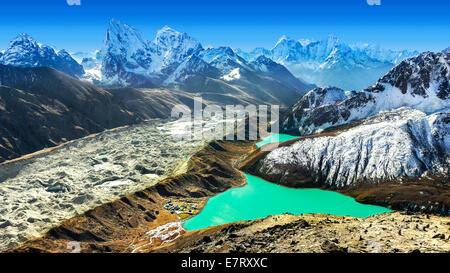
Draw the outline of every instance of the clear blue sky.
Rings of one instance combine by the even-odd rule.
[[[440,50],[450,45],[450,0],[444,0],[381,0],[381,6],[369,6],[365,0],[298,0],[294,1],[280,0],[251,0],[204,1],[188,0],[157,1],[147,0],[81,0],[81,6],[69,6],[65,0],[3,0],[0,6],[0,49],[7,47],[9,41],[19,33],[28,33],[40,42],[73,51],[86,51],[100,48],[109,19],[113,17],[141,30],[147,38],[152,39],[158,29],[166,25],[187,33],[196,38],[204,45],[228,45],[245,49],[260,47],[271,48],[281,35],[286,35],[293,38],[322,38],[329,34],[334,34],[343,40],[349,42],[374,42],[384,47],[396,49]]]

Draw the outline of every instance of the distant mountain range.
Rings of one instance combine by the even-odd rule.
[[[167,87],[174,90],[181,90],[191,92],[199,92],[206,95],[211,94],[218,94],[239,96],[246,99],[248,103],[270,103],[285,106],[290,105],[292,97],[299,97],[315,86],[306,83],[295,77],[286,69],[280,69],[280,65],[266,59],[266,71],[261,71],[257,62],[248,62],[237,54],[229,47],[205,48],[197,41],[188,35],[166,27],[159,30],[154,40],[147,40],[139,31],[132,27],[111,19],[104,41],[102,49],[93,57],[83,59],[82,63],[86,71],[84,78],[98,85],[106,87]]]
[[[238,49],[237,53],[250,61],[255,59],[262,55],[266,56],[274,61],[284,65],[296,76],[308,82],[313,83],[319,86],[335,86],[347,90],[359,90],[373,83],[380,77],[386,73],[395,65],[405,59],[419,54],[419,52],[406,50],[396,51],[381,48],[372,44],[363,44],[361,43],[352,45],[342,42],[334,36],[330,35],[325,40],[296,40],[283,36],[272,49],[257,48],[249,52],[245,52]]]
[[[227,90],[231,88],[250,93],[257,89],[264,89],[271,97],[275,92],[268,86],[276,83],[283,92],[291,94],[293,89],[301,95],[315,86],[332,85],[348,90],[361,89],[371,84],[402,60],[418,54],[419,52],[386,50],[374,45],[366,44],[347,45],[332,35],[323,40],[294,40],[283,36],[272,49],[257,48],[249,52],[229,47],[205,48],[195,39],[185,33],[179,32],[166,26],[159,30],[154,40],[148,40],[135,28],[112,19],[109,24],[101,49],[93,52],[85,52],[81,49],[71,56],[64,50],[57,51],[50,46],[39,44],[26,34],[20,35],[10,43],[9,47],[0,54],[0,64],[26,67],[49,66],[75,77],[86,80],[103,87],[158,87],[165,86],[187,91],[207,90],[211,88]]]

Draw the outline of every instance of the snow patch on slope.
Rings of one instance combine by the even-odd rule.
[[[228,74],[221,77],[223,79],[226,81],[231,81],[240,79],[240,77],[241,77],[239,68],[236,68],[234,69]]]

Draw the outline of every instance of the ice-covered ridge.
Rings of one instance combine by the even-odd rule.
[[[309,172],[316,183],[321,183],[334,187],[343,187],[362,181],[388,181],[404,176],[416,177],[431,174],[448,175],[450,163],[450,115],[449,111],[440,112],[428,115],[423,112],[409,108],[401,108],[391,111],[382,112],[374,116],[364,119],[361,124],[335,136],[326,136],[303,139],[288,147],[279,148],[269,153],[259,166],[259,172],[271,175],[286,175],[290,170],[298,169]]]

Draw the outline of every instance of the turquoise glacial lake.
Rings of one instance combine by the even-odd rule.
[[[272,135],[268,136],[261,141],[255,144],[258,146],[256,147],[260,147],[266,144],[276,142],[281,142],[292,139],[299,138],[299,136],[294,136],[286,134],[270,134]]]
[[[298,215],[309,213],[323,213],[341,216],[366,217],[377,214],[391,212],[389,209],[379,206],[363,204],[357,202],[352,198],[336,192],[317,189],[292,189],[268,182],[260,178],[245,173],[247,183],[245,186],[228,190],[209,199],[202,211],[197,215],[185,221],[183,225],[186,230],[194,230],[237,221],[252,220],[268,216],[286,213],[290,213]]]

